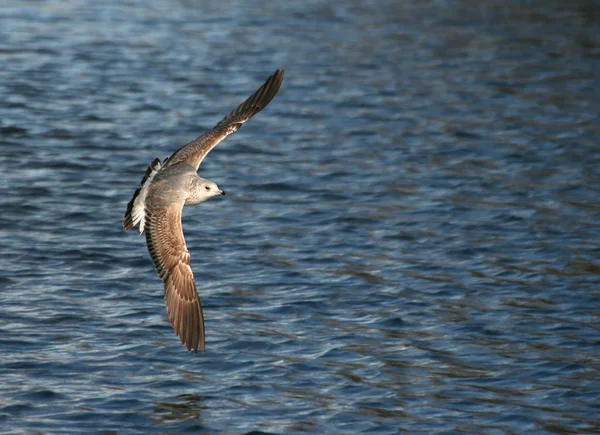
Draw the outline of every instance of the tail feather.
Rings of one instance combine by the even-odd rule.
[[[145,199],[147,190],[150,183],[162,166],[159,158],[155,158],[148,167],[142,180],[139,188],[135,191],[131,200],[129,201],[123,222],[123,227],[127,232],[139,224],[138,231],[141,235],[144,230],[145,204]]]

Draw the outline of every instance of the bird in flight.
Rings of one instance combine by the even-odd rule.
[[[196,205],[212,197],[226,194],[213,182],[198,176],[197,172],[205,156],[219,143],[229,135],[238,130],[241,126],[269,104],[280,88],[284,75],[284,69],[274,72],[260,88],[245,101],[225,117],[211,130],[182,147],[162,162],[156,157],[148,167],[139,187],[128,204],[123,223],[123,228],[128,231],[137,225],[140,236],[145,230],[147,246],[157,273],[164,284],[164,297],[169,319],[177,335],[188,350],[197,353],[198,347],[204,352],[205,348],[205,331],[203,314],[191,266],[191,258],[184,239],[181,219],[183,206]]]

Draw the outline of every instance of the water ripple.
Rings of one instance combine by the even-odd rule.
[[[87,3],[71,0],[52,4],[9,3],[0,13],[0,54],[6,66],[0,72],[0,210],[0,433],[156,432],[245,434],[342,433],[565,433],[600,433],[599,337],[600,174],[597,16],[585,3],[511,2],[371,2],[332,4],[313,1],[264,6],[240,2]],[[181,348],[166,317],[161,284],[153,271],[143,238],[121,231],[124,208],[150,160],[167,155],[218,121],[274,69],[286,67],[286,81],[272,105],[217,148],[203,164],[201,174],[216,181],[231,194],[184,211],[186,239],[206,316],[207,353],[193,356]]]

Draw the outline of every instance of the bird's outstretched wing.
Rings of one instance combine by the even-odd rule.
[[[165,163],[166,167],[177,163],[186,162],[198,169],[205,156],[219,143],[229,135],[236,131],[247,121],[269,104],[278,91],[283,80],[285,69],[275,71],[258,90],[245,101],[220,121],[213,129],[177,150]]]
[[[163,207],[147,207],[145,219],[147,245],[157,273],[164,283],[164,296],[169,319],[173,326],[176,334],[180,337],[182,344],[186,346],[188,351],[192,350],[196,353],[199,347],[204,353],[205,347],[205,334],[203,314],[191,266],[191,259],[185,243],[181,221],[183,202]]]

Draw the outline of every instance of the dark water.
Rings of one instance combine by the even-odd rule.
[[[120,433],[423,434],[587,434],[600,433],[600,13],[592,1],[397,1],[271,3],[234,1],[25,2],[10,0],[0,6],[0,433],[116,432]],[[154,273],[143,239],[120,229],[126,205],[152,158],[163,158],[219,120],[281,66],[287,69],[285,84],[271,105],[210,154],[199,172],[232,194],[185,210],[184,226],[207,322],[207,353],[194,355],[182,349],[165,315],[161,283]]]

